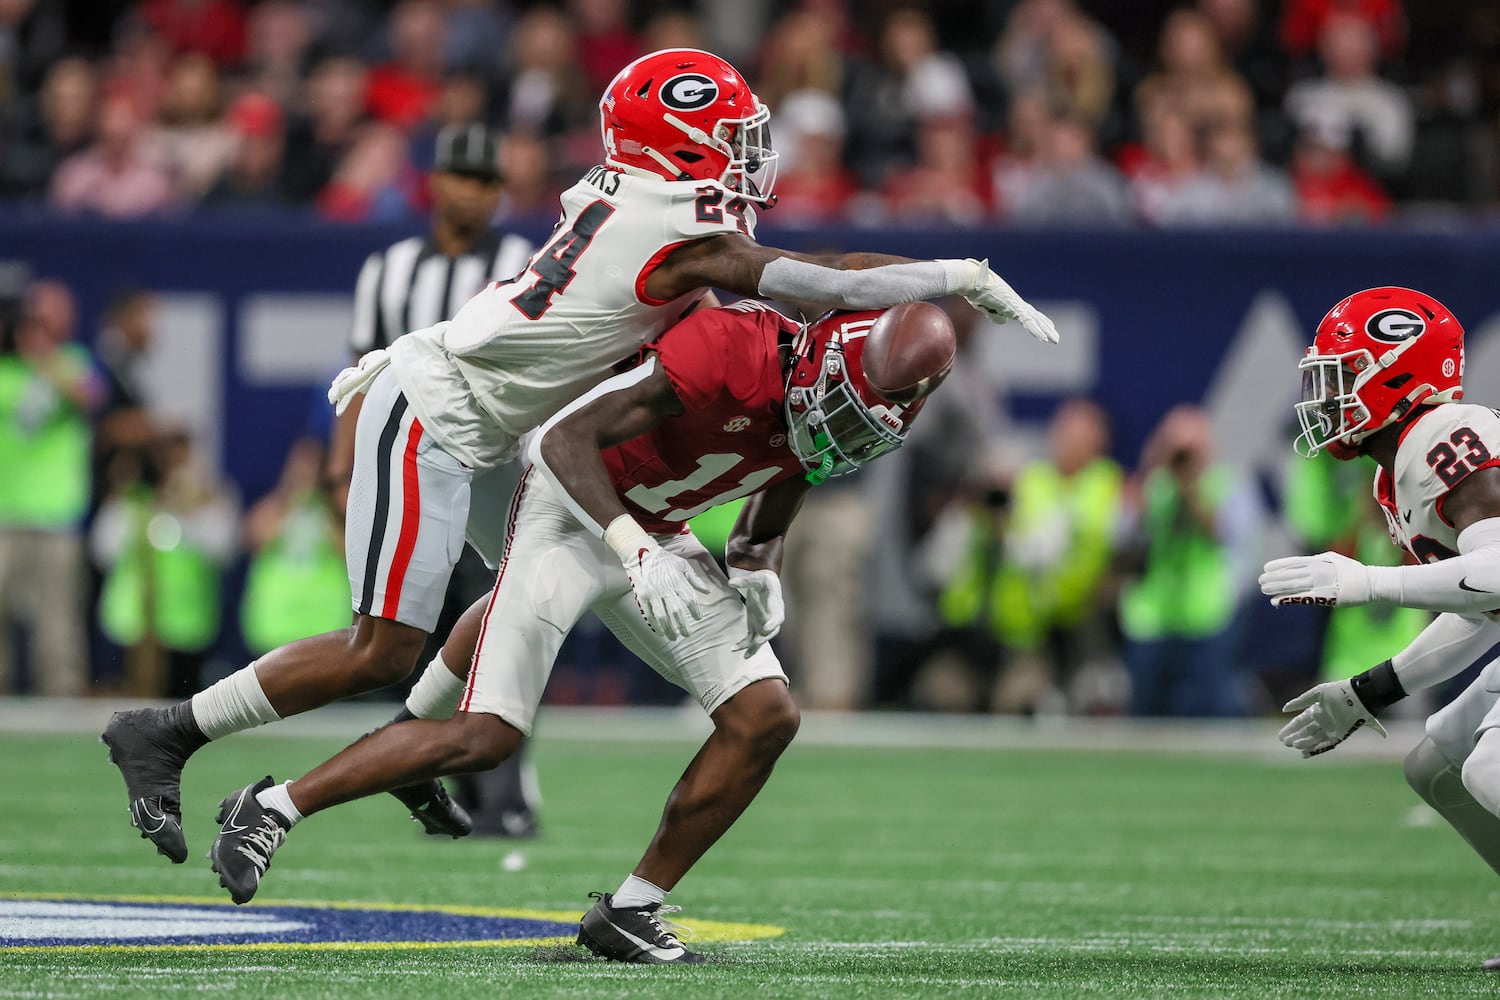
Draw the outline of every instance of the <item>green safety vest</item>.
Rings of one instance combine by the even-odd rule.
[[[146,637],[148,630],[165,648],[192,652],[206,649],[217,635],[220,622],[220,569],[209,557],[189,544],[175,515],[159,509],[149,488],[137,485],[124,497],[131,525],[124,550],[105,576],[99,611],[101,627],[107,637],[121,645],[133,645]]]
[[[1312,550],[1323,549],[1353,534],[1357,558],[1366,565],[1393,566],[1402,563],[1402,551],[1392,543],[1382,518],[1368,516],[1374,505],[1370,487],[1374,466],[1370,461],[1339,461],[1324,451],[1310,460],[1297,459],[1288,469],[1284,501],[1287,521]],[[1405,647],[1432,620],[1430,612],[1382,604],[1333,609],[1323,639],[1321,674],[1327,680],[1345,679],[1387,659]]]
[[[247,645],[257,655],[299,639],[347,627],[351,620],[351,597],[344,557],[337,543],[332,511],[320,495],[310,490],[293,499],[277,536],[252,557],[240,610],[241,627]]]
[[[986,522],[994,515],[988,510],[974,510],[968,550],[962,563],[939,598],[939,611],[945,623],[956,626],[982,623],[1007,645],[1017,649],[1037,649],[1050,628],[1075,626],[1085,619],[1094,606],[1095,596],[1109,565],[1111,536],[1119,505],[1122,477],[1118,464],[1101,457],[1070,477],[1064,477],[1048,462],[1036,462],[1024,468],[1013,485],[1008,531],[1023,533],[1047,519],[1065,516],[1071,532],[1067,546],[1054,564],[1038,572],[1007,559]]]
[[[0,476],[0,525],[52,528],[74,527],[86,514],[90,491],[91,430],[88,417],[65,398],[25,360],[13,354],[0,355]],[[92,364],[85,349],[70,344],[61,349],[69,362],[84,371]]]
[[[1122,630],[1130,639],[1203,638],[1214,635],[1228,625],[1236,609],[1237,595],[1229,553],[1219,542],[1193,526],[1185,530],[1176,524],[1180,513],[1179,493],[1173,477],[1165,468],[1152,471],[1145,481],[1142,526],[1149,543],[1143,575],[1123,590],[1119,609]],[[1218,509],[1228,497],[1233,481],[1223,467],[1212,467],[1203,473],[1200,488],[1210,509]]]

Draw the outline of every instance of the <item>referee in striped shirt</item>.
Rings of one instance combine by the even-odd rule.
[[[482,124],[447,126],[437,135],[434,172],[429,176],[433,207],[429,232],[402,240],[367,258],[357,281],[350,353],[355,360],[407,333],[451,318],[468,299],[492,281],[509,281],[524,270],[535,247],[521,236],[500,233],[489,226],[502,192],[496,133]],[[453,777],[455,799],[470,811],[478,835],[523,837],[535,834],[535,779],[518,754],[491,773]],[[462,612],[491,589],[495,577],[475,551],[466,545],[448,588],[444,609],[421,662],[429,662]],[[354,429],[361,395],[338,421],[329,472],[342,504],[352,470]]]

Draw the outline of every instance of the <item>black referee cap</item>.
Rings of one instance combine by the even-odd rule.
[[[498,132],[482,124],[475,123],[466,125],[448,125],[438,132],[434,165],[437,171],[452,173],[492,180],[500,180],[498,161]]]

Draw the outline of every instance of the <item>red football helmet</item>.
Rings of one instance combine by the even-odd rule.
[[[880,311],[829,313],[801,331],[793,343],[794,361],[787,378],[785,403],[789,445],[807,471],[807,479],[814,484],[849,472],[902,445],[911,422],[925,402],[925,397],[903,405],[882,400],[866,382],[861,361],[868,334],[886,312]]]
[[[768,124],[770,115],[740,73],[728,62],[708,52],[692,49],[665,49],[641,57],[619,71],[600,101],[601,125],[607,164],[622,169],[641,171],[671,180],[709,180],[718,181],[748,200],[771,205],[777,155],[771,148]]]
[[[1464,365],[1463,328],[1449,310],[1431,296],[1405,287],[1378,287],[1355,293],[1336,304],[1319,323],[1314,342],[1299,365],[1303,375],[1302,401],[1295,406],[1302,430],[1293,447],[1306,458],[1326,448],[1335,458],[1347,460],[1358,456],[1358,444],[1373,433],[1406,417],[1415,407],[1461,400]]]

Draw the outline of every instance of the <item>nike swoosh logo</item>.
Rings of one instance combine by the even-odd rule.
[[[1491,591],[1475,588],[1468,586],[1466,582],[1466,577],[1460,579],[1460,589],[1468,592],[1488,594],[1493,592]]]
[[[610,925],[615,931],[638,947],[640,951],[665,960],[672,960],[678,957],[686,951],[685,947],[680,945],[675,948],[664,948],[653,943],[642,939],[612,921],[608,921]]]
[[[250,790],[248,788],[243,790],[233,809],[225,821],[221,829],[221,833],[237,833],[250,829],[246,826],[237,825],[237,817]]]
[[[1403,514],[1404,519],[1407,524],[1410,524],[1412,519],[1412,511],[1407,510]]]
[[[153,816],[146,799],[139,799],[132,802],[132,808],[135,814],[136,826],[147,834],[153,834],[162,830],[167,822],[167,817],[164,811]],[[155,823],[155,826],[147,828],[145,820],[149,820]]]

